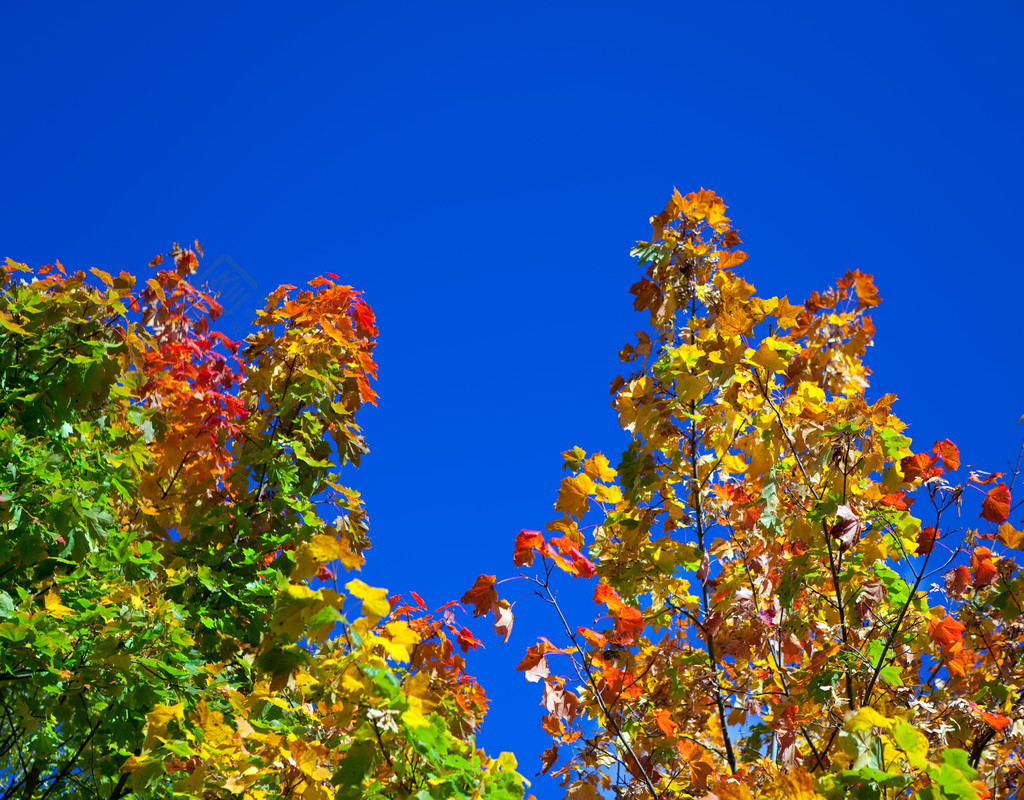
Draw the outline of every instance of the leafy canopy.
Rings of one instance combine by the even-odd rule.
[[[285,285],[270,295],[244,345],[230,340],[210,327],[221,311],[214,298],[190,283],[199,262],[195,252],[175,246],[167,270],[158,256],[145,282],[125,273],[68,273],[59,263],[34,272],[10,260],[0,274],[0,610],[0,798],[236,797],[259,798],[520,798],[523,786],[510,754],[491,760],[473,744],[488,702],[461,659],[473,637],[449,619],[429,615],[417,595],[408,604],[354,578],[339,585],[337,569],[358,570],[368,544],[366,519],[358,493],[342,484],[339,469],[367,451],[353,416],[363,403],[373,401],[375,317],[361,296],[328,273],[301,291]]]
[[[523,530],[515,540],[513,562],[556,612],[555,634],[529,649],[518,669],[543,688],[543,728],[554,738],[540,768],[561,778],[567,797],[708,798],[980,798],[1012,796],[1021,782],[1024,585],[1013,551],[1024,549],[1024,533],[1010,524],[1012,479],[962,468],[957,447],[947,440],[916,449],[893,410],[895,395],[869,396],[865,353],[875,333],[869,312],[881,301],[871,276],[848,271],[833,288],[794,305],[787,297],[762,298],[735,270],[746,258],[720,197],[703,190],[684,197],[677,192],[652,222],[653,234],[632,251],[646,272],[630,291],[650,324],[619,354],[631,371],[612,382],[613,405],[631,440],[616,469],[603,455],[568,449],[553,519],[543,531]],[[558,574],[591,583],[596,622],[570,624],[556,596]],[[470,592],[464,599],[484,611],[502,601]]]

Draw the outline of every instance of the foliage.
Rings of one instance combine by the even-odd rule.
[[[601,454],[589,456],[578,447],[563,453],[567,470],[547,532],[524,531],[516,538],[513,561],[560,618],[559,635],[530,648],[518,668],[543,687],[543,727],[555,739],[540,768],[560,777],[568,798],[710,798],[980,798],[1013,796],[1022,781],[1023,579],[1012,551],[1024,549],[1024,533],[1007,521],[1013,509],[1012,478],[961,468],[958,448],[948,440],[916,449],[893,413],[894,394],[870,397],[864,355],[875,333],[869,313],[881,301],[870,275],[848,271],[835,287],[794,306],[787,298],[763,298],[733,270],[746,259],[720,198],[705,190],[683,197],[678,192],[652,221],[653,236],[632,251],[647,272],[632,288],[635,309],[648,313],[650,326],[620,353],[633,372],[612,382],[613,405],[631,440],[616,470]],[[591,583],[599,621],[586,626],[570,625],[555,595],[560,572]],[[492,577],[483,575],[465,599],[483,613],[501,608]]]
[[[242,347],[210,328],[221,310],[213,297],[191,285],[197,254],[174,246],[171,269],[156,269],[139,287],[128,273],[68,274],[59,263],[35,272],[10,260],[0,276],[0,578],[0,798],[230,797],[259,798],[519,798],[523,787],[510,754],[491,760],[474,746],[474,734],[488,705],[482,690],[465,672],[462,657],[473,637],[446,617],[428,614],[417,596],[407,604],[355,579],[338,586],[336,565],[355,571],[363,562],[367,524],[358,493],[340,484],[339,465],[357,464],[366,447],[353,416],[363,402],[374,402],[374,315],[358,294],[328,273],[302,292],[286,285],[271,294]]]

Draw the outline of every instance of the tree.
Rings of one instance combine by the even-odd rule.
[[[947,440],[916,449],[893,412],[894,394],[868,396],[869,369],[862,360],[875,332],[868,312],[881,301],[870,275],[849,271],[829,290],[795,306],[786,298],[763,298],[733,270],[746,259],[721,199],[703,190],[683,197],[678,192],[652,220],[653,236],[632,251],[647,272],[630,290],[650,323],[619,355],[633,370],[612,383],[613,404],[631,440],[617,468],[577,447],[563,453],[566,470],[547,532],[523,530],[515,541],[513,561],[555,612],[557,634],[530,648],[518,668],[543,688],[543,727],[555,741],[542,757],[542,771],[554,770],[572,800],[619,798],[1005,798],[1022,785],[1023,579],[1012,551],[1024,549],[1024,533],[1010,524],[1012,477],[962,469],[957,447]],[[581,627],[569,622],[556,594],[560,572],[591,583],[599,621]],[[481,576],[465,598],[481,614],[501,608],[493,576]]]
[[[336,569],[358,570],[369,539],[360,495],[340,482],[339,468],[358,462],[366,447],[353,417],[363,402],[373,402],[375,317],[360,295],[328,273],[302,292],[285,285],[270,295],[243,346],[211,329],[220,311],[215,299],[189,282],[199,263],[195,252],[175,246],[169,270],[158,255],[140,288],[132,275],[68,273],[59,263],[34,272],[10,260],[0,276],[0,629],[0,799],[153,797],[336,798],[520,798],[523,786],[510,754],[491,759],[473,745],[488,699],[465,671],[462,656],[475,639],[449,619],[428,614],[418,595],[405,603],[354,578],[339,587]]]

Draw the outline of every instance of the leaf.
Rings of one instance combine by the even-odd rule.
[[[960,455],[957,447],[951,440],[946,439],[940,442],[936,442],[932,452],[941,458],[944,468],[949,471],[955,471],[959,469],[960,463]]]
[[[594,483],[586,473],[574,476],[569,476],[563,479],[556,504],[555,510],[567,513],[581,519],[589,507],[589,495],[593,495],[597,491]]]
[[[881,504],[899,511],[907,511],[913,502],[913,498],[908,501],[905,491],[901,490],[897,492],[883,496],[880,500]]]
[[[490,610],[494,613],[495,621],[493,628],[495,633],[502,638],[503,643],[507,643],[511,633],[513,622],[513,617],[510,604],[505,599],[493,604]]]
[[[552,745],[551,747],[543,751],[540,757],[541,759],[541,770],[537,774],[539,775],[547,773],[557,761],[559,752],[557,745]]]
[[[356,578],[345,584],[347,591],[354,597],[363,601],[362,606],[363,613],[370,621],[371,626],[390,613],[391,608],[387,598],[387,593],[385,589],[371,587]]]
[[[527,654],[516,667],[517,671],[521,671],[525,672],[525,677],[528,682],[537,682],[547,677],[550,673],[545,657],[547,646],[543,644],[533,646],[528,649]]]
[[[997,540],[1004,545],[1013,549],[1024,550],[1024,531],[1015,530],[1009,523],[1005,522],[999,526],[998,531]]]
[[[44,596],[44,604],[47,614],[57,619],[62,619],[74,613],[72,609],[62,604],[59,595],[52,589]]]
[[[460,601],[462,603],[472,604],[474,617],[483,616],[497,604],[498,596],[495,588],[496,576],[480,575],[476,580],[471,588],[465,592]]]
[[[587,476],[596,481],[601,481],[607,483],[615,480],[617,474],[615,470],[609,466],[609,462],[604,455],[597,453],[587,460],[584,464],[584,470]]]
[[[539,531],[529,530],[521,530],[516,539],[513,557],[513,563],[517,566],[528,566],[533,563],[534,551],[545,552],[546,544],[544,537]]]
[[[100,278],[103,283],[108,287],[113,285],[113,279],[110,274],[97,268],[91,268],[90,272]]]
[[[760,346],[756,353],[749,359],[752,364],[766,369],[770,372],[785,372],[789,363],[784,359],[780,357],[779,352],[771,347],[769,343],[765,340]]]
[[[1011,500],[1009,488],[1001,482],[988,491],[982,504],[981,517],[991,522],[998,524],[1005,522],[1009,515]]]

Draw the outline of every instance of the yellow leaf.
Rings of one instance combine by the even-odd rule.
[[[386,598],[387,590],[382,588],[374,588],[357,579],[353,579],[344,586],[352,596],[363,601],[363,614],[373,622],[369,624],[374,624],[390,612],[390,605]]]
[[[621,490],[617,485],[608,486],[596,485],[596,499],[601,502],[613,503],[617,504],[623,500]]]
[[[343,560],[349,555],[349,551],[342,542],[332,536],[317,533],[309,542],[302,544],[295,552],[295,564],[290,577],[292,581],[297,582],[316,574],[320,566],[334,560]]]
[[[108,286],[112,286],[113,282],[112,276],[108,273],[104,271],[97,268],[91,268],[90,271],[95,275],[100,278],[102,282]]]
[[[997,538],[999,542],[1010,548],[1020,550],[1024,550],[1024,531],[1015,530],[1007,521],[999,525]]]
[[[767,339],[761,343],[757,352],[749,358],[750,362],[756,365],[767,369],[772,372],[785,372],[789,363],[784,359],[780,357],[778,351],[770,346]]]
[[[732,454],[728,454],[721,458],[719,466],[723,471],[733,474],[739,474],[747,471],[747,465],[743,458],[737,455]]]
[[[408,626],[407,622],[399,620],[390,622],[384,627],[390,637],[392,642],[401,647],[405,648],[407,655],[411,655],[413,650],[420,640],[419,635]]]
[[[908,723],[901,721],[895,724],[892,729],[893,737],[896,742],[906,753],[911,766],[920,769],[926,769],[928,765],[929,742],[926,736],[918,731]]]
[[[44,596],[44,603],[46,611],[52,616],[58,619],[62,619],[65,617],[74,613],[72,609],[62,604],[59,595],[52,589]]]
[[[597,453],[586,461],[584,465],[584,470],[587,475],[593,479],[602,481],[606,483],[613,481],[617,475],[616,471],[610,467],[608,460],[603,454]]]
[[[585,514],[589,506],[588,496],[595,493],[595,485],[591,478],[585,474],[570,476],[563,479],[555,506],[555,510],[571,514],[579,520]]]
[[[156,740],[163,737],[166,733],[167,726],[172,719],[184,720],[184,703],[179,703],[174,705],[157,705],[146,715],[147,723],[144,730],[145,736],[144,748],[149,749]]]
[[[429,722],[423,714],[423,704],[419,697],[412,696],[408,697],[409,708],[401,715],[403,720],[409,727],[414,728],[428,726]]]
[[[870,707],[863,706],[845,719],[844,729],[851,732],[863,731],[876,727],[888,730],[896,721],[881,714]]]

